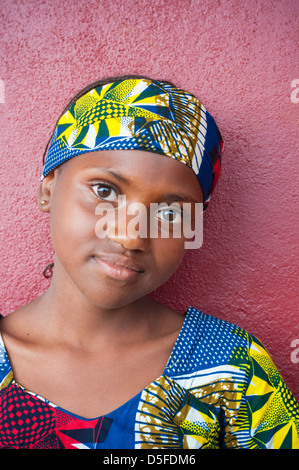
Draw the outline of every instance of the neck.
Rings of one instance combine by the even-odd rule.
[[[153,313],[157,311],[161,306],[149,296],[142,297],[129,304],[116,307],[106,308],[98,305],[86,298],[82,292],[70,282],[63,282],[58,270],[54,271],[50,286],[46,292],[38,298],[38,312],[40,312],[40,319],[46,334],[74,344],[81,345],[95,344],[94,339],[98,338],[110,340],[112,336],[116,339],[129,341],[137,332],[150,331],[150,319]]]

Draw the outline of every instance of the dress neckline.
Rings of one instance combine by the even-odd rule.
[[[11,378],[10,385],[13,384],[27,394],[34,397],[39,400],[45,403],[50,407],[57,409],[66,414],[83,421],[95,421],[100,419],[104,417],[108,417],[119,411],[123,408],[127,406],[143,393],[145,390],[166,375],[167,375],[167,371],[171,364],[181,339],[184,335],[186,330],[190,312],[195,310],[197,310],[191,307],[188,307],[183,314],[185,318],[182,325],[172,350],[168,359],[166,365],[162,374],[151,382],[144,388],[139,392],[121,405],[105,414],[92,418],[86,418],[82,416],[72,412],[60,406],[55,404],[49,400],[34,392],[27,389],[17,382],[15,380],[13,371],[1,332],[0,333],[0,345],[3,349],[6,365],[9,365],[8,370],[9,369],[7,373],[11,372],[12,377]]]

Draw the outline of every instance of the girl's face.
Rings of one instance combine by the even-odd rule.
[[[182,223],[179,210],[154,210],[158,204],[165,203],[183,207],[183,203],[191,203],[202,202],[202,193],[197,179],[193,171],[187,166],[168,157],[140,150],[116,151],[109,150],[84,154],[71,159],[50,173],[41,183],[40,198],[49,200],[45,210],[50,210],[50,222],[52,238],[55,251],[55,263],[54,276],[59,276],[61,288],[70,287],[79,291],[93,303],[102,308],[115,308],[126,305],[150,293],[170,278],[182,261],[185,251],[184,244],[186,240],[183,235],[179,238],[173,237],[173,230]],[[141,233],[140,226],[132,222],[140,212],[134,212],[133,203],[139,203],[146,212],[145,225],[147,236],[132,236],[132,230],[128,230],[129,224]],[[109,212],[101,211],[107,203],[111,204]],[[155,224],[154,235],[150,236],[150,224]]]

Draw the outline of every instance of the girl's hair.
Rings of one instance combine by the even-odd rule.
[[[57,120],[55,126],[54,130],[58,122],[63,115],[76,101],[90,91],[94,89],[110,83],[132,79],[147,79],[153,82],[162,82],[170,85],[171,86],[176,86],[172,82],[165,80],[155,80],[147,76],[141,75],[125,75],[119,76],[108,77],[94,82],[90,84],[85,87],[74,96],[65,107],[61,114]],[[43,276],[46,278],[51,278],[53,273],[54,263],[49,263],[51,264],[47,265],[43,272]],[[53,136],[52,134],[48,142],[43,155],[43,163],[44,165],[47,152]]]

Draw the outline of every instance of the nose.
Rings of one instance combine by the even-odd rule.
[[[116,234],[110,235],[108,232],[108,238],[112,241],[121,245],[124,249],[134,251],[132,250],[145,251],[148,245],[148,239],[146,238],[142,238],[139,236],[132,238],[134,237],[126,236],[120,236],[114,235]]]
[[[148,234],[149,226],[148,228],[147,212],[145,207],[143,206],[140,212],[140,206],[136,204],[132,204],[130,208],[126,210],[119,210],[113,224],[108,227],[107,234],[110,240],[121,245],[124,249],[133,250],[138,250],[143,251],[147,249],[149,241]],[[137,207],[139,210],[137,217],[134,211]]]

